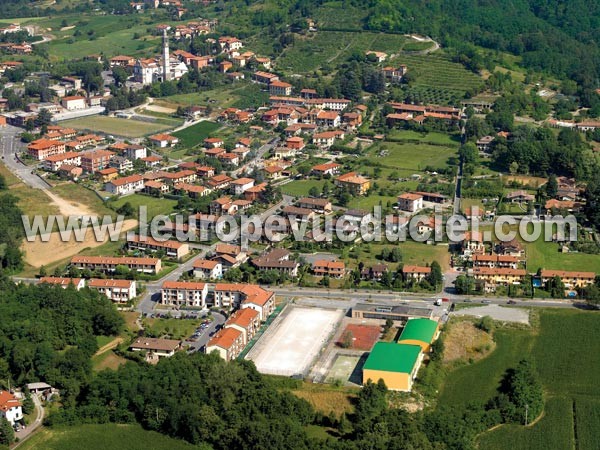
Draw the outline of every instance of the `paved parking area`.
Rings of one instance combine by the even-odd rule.
[[[499,305],[492,304],[488,305],[462,309],[461,310],[450,313],[450,315],[463,316],[473,316],[478,317],[489,316],[496,320],[508,322],[513,322],[529,324],[529,312],[525,309],[513,307],[504,307]]]

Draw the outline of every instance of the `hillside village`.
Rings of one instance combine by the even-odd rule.
[[[388,390],[412,393],[410,407],[424,408],[419,374],[438,363],[453,313],[471,306],[518,312],[519,307],[594,305],[599,301],[600,240],[594,219],[598,189],[592,178],[600,140],[600,120],[581,104],[562,112],[563,102],[576,102],[551,80],[518,82],[503,71],[473,71],[450,59],[433,39],[416,35],[399,36],[404,44],[382,52],[380,44],[347,53],[345,59],[300,75],[243,29],[238,36],[230,20],[215,14],[192,18],[200,2],[148,0],[130,3],[125,17],[148,18],[139,50],[92,53],[41,65],[50,31],[13,22],[0,28],[0,135],[2,146],[2,172],[11,193],[25,188],[35,191],[34,203],[79,207],[78,221],[103,213],[132,222],[116,242],[80,242],[73,245],[24,243],[15,281],[84,292],[97,291],[124,314],[135,315],[135,331],[107,350],[119,366],[127,359],[155,364],[184,353],[216,354],[225,361],[251,360],[260,373],[353,388],[383,381]],[[437,91],[424,85],[430,61],[456,71],[475,87]],[[494,232],[495,219],[508,216],[516,221],[526,218],[540,227],[542,236],[529,242],[520,236],[501,241]],[[25,394],[0,391],[0,413],[19,434]],[[254,238],[219,241],[227,217],[238,225],[253,214],[263,225],[244,230]],[[308,18],[284,36],[300,45],[321,35],[321,22]],[[570,241],[551,221],[560,213],[578,218],[578,241]],[[436,238],[454,215],[469,221],[463,239]],[[160,229],[169,239],[144,236],[141,207],[148,207],[147,223],[162,215]],[[527,104],[516,111],[502,95],[503,89],[521,90]],[[359,231],[368,226],[385,229],[384,240],[367,240]],[[51,39],[78,39],[65,19]],[[49,395],[58,391],[48,384],[41,391]],[[216,5],[204,1],[207,12]],[[388,239],[405,234],[409,239]]]

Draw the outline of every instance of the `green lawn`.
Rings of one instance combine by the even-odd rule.
[[[147,215],[148,221],[151,221],[154,216],[161,215],[168,215],[174,212],[174,208],[177,203],[175,200],[163,198],[158,198],[140,194],[135,194],[119,198],[112,203],[117,208],[128,202],[132,205],[137,214],[140,206],[146,206],[147,210]]]
[[[449,264],[449,258],[448,247],[442,245],[436,246],[410,241],[398,243],[402,254],[402,264],[424,265],[429,264],[435,260],[439,262],[443,270],[447,268]],[[366,267],[383,262],[388,265],[391,269],[395,269],[400,263],[391,263],[382,261],[378,257],[381,253],[384,247],[391,249],[395,246],[391,244],[364,243],[358,246],[359,256],[348,261],[348,265],[352,267],[356,267],[359,261],[363,262]]]
[[[143,322],[149,334],[159,337],[167,335],[173,339],[184,339],[190,336],[202,321],[200,320],[178,319],[171,318],[167,319],[161,318],[153,318],[155,319],[146,318]]]
[[[448,146],[452,147],[453,146],[458,147],[460,144],[459,137],[437,132],[423,133],[411,130],[397,129],[392,129],[386,134],[386,139],[401,141],[417,141],[421,143]]]
[[[527,269],[532,272],[536,272],[539,268],[563,270],[584,271],[593,271],[600,274],[600,258],[598,255],[579,253],[560,253],[558,244],[550,242],[546,242],[542,239],[538,239],[535,243],[525,243],[527,258]]]
[[[153,431],[147,431],[136,425],[102,424],[104,425],[81,425],[70,427],[44,428],[20,446],[22,450],[42,449],[47,450],[103,450],[108,449],[133,450],[174,450],[199,448],[180,440],[174,439]]]
[[[542,309],[540,313],[539,331],[515,330],[500,330],[495,333],[496,349],[486,358],[473,364],[457,368],[449,373],[439,396],[439,405],[446,405],[458,409],[470,402],[484,403],[495,395],[498,383],[507,369],[514,367],[523,357],[534,361],[543,384],[546,402],[543,417],[534,425],[527,428],[515,425],[503,425],[480,436],[479,442],[482,449],[565,449],[569,448],[588,449],[598,449],[598,441],[595,436],[600,425],[599,405],[600,401],[600,387],[597,382],[597,375],[600,371],[600,359],[595,357],[597,345],[596,333],[600,322],[600,315],[596,312],[556,309]],[[574,433],[574,422],[576,422],[577,439]]]
[[[311,188],[316,187],[321,191],[326,180],[296,180],[281,186],[282,193],[290,195],[299,197],[303,196],[307,196]]]
[[[219,108],[236,107],[242,109],[252,107],[260,107],[269,102],[269,93],[259,85],[246,80],[233,83],[228,83],[209,90],[203,90],[195,93],[185,94],[178,94],[162,98],[154,103],[170,107],[211,104]]]
[[[385,166],[395,169],[402,169],[416,171],[423,171],[426,166],[441,167],[445,167],[449,158],[457,155],[457,149],[438,145],[407,143],[385,142],[373,146],[369,151],[369,155]],[[378,155],[383,151],[387,151],[387,155],[383,156]]]
[[[99,132],[120,136],[127,138],[134,138],[141,137],[161,132],[173,128],[173,124],[162,123],[160,119],[153,123],[136,120],[113,117],[101,116],[91,116],[59,122],[63,126],[73,128],[79,130],[85,130]]]
[[[210,136],[221,127],[219,124],[208,121],[203,121],[196,124],[176,132],[172,134],[179,138],[183,146],[189,148],[201,144],[206,138]]]

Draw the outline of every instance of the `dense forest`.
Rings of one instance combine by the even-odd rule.
[[[534,368],[526,360],[507,373],[498,395],[484,405],[470,405],[463,411],[441,409],[412,414],[400,409],[390,408],[388,391],[383,383],[367,383],[357,396],[354,413],[326,416],[315,411],[309,403],[293,395],[290,390],[298,387],[300,381],[274,377],[266,377],[257,372],[252,362],[246,361],[225,362],[217,356],[199,354],[187,355],[181,353],[162,360],[156,366],[130,362],[115,371],[103,371],[81,390],[76,406],[70,405],[49,417],[48,425],[115,422],[121,423],[139,422],[146,428],[186,440],[203,448],[226,449],[377,449],[473,449],[476,435],[498,423],[523,423],[522,411],[525,404],[530,405],[530,420],[541,414],[543,403],[541,386]],[[325,441],[309,437],[306,425],[325,426],[333,437]]]
[[[19,249],[21,240],[24,238],[24,231],[21,218],[22,213],[17,204],[18,199],[14,196],[6,192],[8,188],[4,177],[0,176],[0,267],[5,270],[11,272],[16,271],[22,267],[22,255]]]
[[[123,325],[123,320],[109,299],[95,291],[87,289],[78,292],[73,286],[65,289],[56,286],[15,284],[4,275],[0,274],[0,379],[2,383],[9,379],[15,384],[43,380],[63,389],[63,400],[67,405],[79,394],[79,387],[91,379],[91,356],[98,350],[96,336],[117,334]]]

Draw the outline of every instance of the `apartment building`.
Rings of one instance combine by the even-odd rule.
[[[412,280],[418,283],[426,277],[431,273],[431,268],[426,266],[408,265],[403,265],[402,272],[405,280]]]
[[[112,273],[116,270],[117,266],[126,266],[129,270],[143,273],[156,274],[161,271],[161,260],[157,258],[137,257],[115,257],[93,256],[86,256],[76,255],[71,258],[70,264],[78,269],[83,270],[88,269],[94,271],[98,271],[106,273]]]
[[[184,306],[189,306],[205,308],[207,304],[208,287],[207,283],[193,282],[165,281],[162,285],[161,292],[161,304],[179,307]]]
[[[65,164],[73,166],[81,166],[81,153],[75,152],[66,152],[64,153],[50,156],[43,160],[42,167],[46,170],[50,171],[55,172],[59,170],[61,166]]]
[[[519,258],[515,256],[510,255],[486,254],[477,254],[472,256],[473,266],[476,267],[505,268],[517,269],[519,264]]]
[[[33,158],[39,161],[42,161],[53,155],[58,155],[66,152],[66,145],[64,142],[48,139],[39,139],[30,143],[27,148],[28,155]]]
[[[144,190],[144,178],[140,175],[136,174],[125,177],[115,179],[105,184],[105,190],[113,194],[120,195],[124,195]]]
[[[251,308],[243,308],[233,313],[229,318],[225,324],[225,328],[233,328],[242,332],[244,345],[246,345],[254,336],[259,329],[261,324],[259,312]]]
[[[166,241],[158,241],[149,236],[142,238],[138,235],[127,237],[127,244],[129,249],[134,249],[148,251],[152,252],[163,251],[166,256],[178,259],[187,255],[190,251],[189,245],[186,243],[168,240]]]
[[[94,173],[100,170],[108,168],[110,164],[110,160],[114,157],[115,153],[110,151],[104,150],[93,150],[81,154],[81,166],[86,173]]]
[[[473,270],[473,276],[476,281],[483,283],[483,287],[486,292],[494,292],[498,286],[516,285],[521,284],[524,278],[527,274],[526,270],[522,269],[504,268],[476,267]]]
[[[95,290],[104,295],[112,301],[116,303],[127,303],[136,297],[136,282],[132,280],[95,279],[90,279],[88,282],[88,287]]]
[[[564,271],[562,270],[542,270],[540,274],[542,279],[542,282],[545,286],[549,281],[555,277],[559,277],[567,289],[576,289],[586,287],[594,283],[596,276],[595,272]]]
[[[213,260],[199,259],[194,262],[193,267],[194,278],[207,279],[218,279],[222,278],[223,272],[221,263]]]
[[[231,327],[220,329],[210,340],[206,346],[206,353],[209,354],[214,352],[218,353],[220,357],[226,361],[234,360],[242,351],[244,347],[244,333],[238,329]]]

